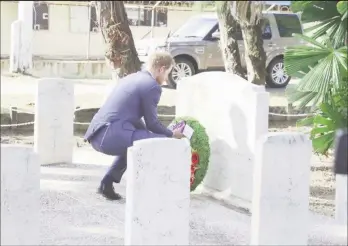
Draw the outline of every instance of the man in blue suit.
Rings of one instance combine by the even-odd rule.
[[[162,91],[161,85],[168,79],[168,76],[174,65],[174,61],[170,54],[166,52],[156,52],[150,56],[147,65],[147,70],[131,74],[121,79],[119,83],[113,90],[105,102],[93,118],[84,138],[89,142],[96,151],[109,155],[116,156],[113,163],[101,182],[98,192],[108,199],[113,200],[121,199],[120,195],[114,191],[113,183],[119,183],[127,167],[127,148],[133,145],[134,141],[151,138],[173,137],[180,139],[184,135],[178,130],[173,132],[165,127],[159,122],[157,114],[157,106],[159,102]],[[145,123],[142,120],[143,116]]]

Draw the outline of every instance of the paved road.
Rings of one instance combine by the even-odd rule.
[[[125,202],[108,202],[94,193],[102,175],[111,161],[110,157],[99,154],[87,148],[74,151],[74,165],[65,165],[46,167],[41,167],[41,245],[123,245],[124,232]],[[227,205],[223,205],[217,201],[198,194],[191,196],[190,235],[190,245],[245,245],[249,243],[250,235],[250,216],[246,214],[235,211]],[[310,217],[312,223],[309,238],[309,245],[345,245],[347,241],[346,227],[335,226],[332,219],[311,213]],[[118,189],[121,193],[125,195],[125,186],[124,181]]]
[[[37,82],[36,78],[25,76],[12,77],[1,75],[1,103],[3,107],[10,106],[10,105],[22,107],[35,102],[35,97]],[[106,92],[112,85],[111,80],[79,80],[74,80],[75,86],[76,106],[84,107],[85,108],[99,106]],[[267,89],[270,93],[270,106],[287,106],[287,100],[285,94],[285,89]],[[161,96],[160,105],[167,106],[175,106],[175,90],[167,88],[164,88],[162,98]],[[294,80],[288,87],[292,87],[298,82]]]

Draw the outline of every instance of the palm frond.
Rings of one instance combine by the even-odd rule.
[[[335,92],[341,88],[342,78],[347,72],[347,47],[343,47],[339,49],[335,49],[329,39],[325,37],[323,44],[307,36],[298,35],[308,42],[312,46],[304,46],[289,48],[285,53],[285,69],[288,75],[302,77],[294,92],[290,93],[290,102],[300,101],[299,108],[311,103],[315,106],[325,100],[327,95],[330,91]]]

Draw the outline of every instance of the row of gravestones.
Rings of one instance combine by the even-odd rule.
[[[309,185],[311,150],[311,142],[306,135],[295,133],[268,133],[268,93],[261,87],[249,84],[236,76],[221,72],[201,73],[180,82],[177,91],[176,116],[189,116],[197,119],[205,128],[209,138],[211,152],[209,167],[200,190],[214,196],[229,197],[231,201],[252,211],[251,243],[256,245],[283,244],[306,245],[309,227]],[[28,147],[2,145],[1,166],[1,204],[2,208],[1,243],[5,245],[12,244],[22,245],[26,244],[37,245],[38,239],[40,180],[40,165],[58,163],[71,163],[73,151],[74,89],[72,81],[60,79],[41,79],[38,83],[38,88],[36,101],[34,150]],[[191,149],[187,140],[163,139],[137,141],[134,146],[128,150],[127,192],[126,196],[125,243],[129,245],[165,245],[189,245],[189,220]],[[347,212],[347,182],[345,178],[336,189],[337,219],[346,224]],[[19,205],[17,197],[22,197]],[[160,211],[161,216],[153,216]]]

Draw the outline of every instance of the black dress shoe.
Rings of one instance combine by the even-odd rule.
[[[119,194],[114,191],[114,188],[112,184],[108,185],[101,183],[100,187],[98,188],[97,193],[98,193],[105,197],[106,199],[111,200],[119,200],[123,198],[119,195]]]

